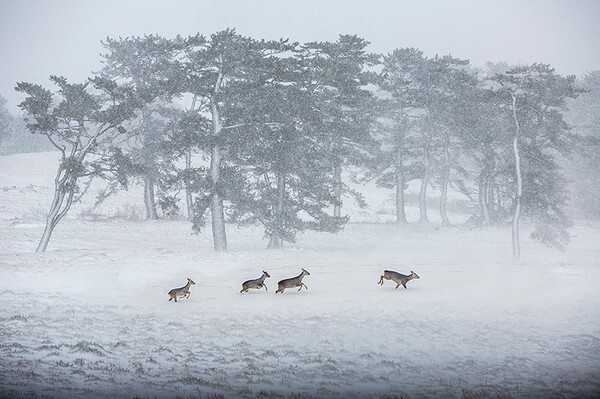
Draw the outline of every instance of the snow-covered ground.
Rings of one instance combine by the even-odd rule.
[[[473,229],[466,227],[439,229],[432,209],[430,225],[381,223],[393,219],[391,193],[369,189],[367,210],[356,210],[349,200],[347,210],[359,223],[351,223],[337,235],[314,233],[303,234],[295,245],[279,251],[266,250],[261,228],[228,227],[229,253],[214,254],[209,232],[193,236],[186,221],[91,221],[88,212],[99,187],[93,187],[88,195],[56,229],[46,254],[33,253],[42,232],[44,213],[51,199],[56,153],[0,156],[0,397],[107,398],[277,397],[472,398],[569,398],[600,397],[600,226],[580,223],[572,230],[572,242],[564,253],[531,242],[524,225],[521,265],[512,265],[509,228]],[[96,211],[108,215],[132,213],[142,200],[138,187],[106,202]],[[275,294],[278,280],[299,274],[302,266],[312,274],[303,280],[309,289]],[[387,280],[382,287],[376,284],[385,268],[408,274],[413,269],[421,278],[409,282],[407,290]],[[243,280],[260,277],[262,270],[269,271],[268,289],[239,294]],[[187,276],[195,281],[190,298],[168,303],[168,290],[185,284]],[[465,219],[466,215],[450,215],[456,223]],[[415,220],[415,210],[409,207],[409,216]]]

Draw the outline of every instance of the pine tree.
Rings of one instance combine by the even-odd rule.
[[[570,223],[562,210],[566,201],[566,186],[561,183],[558,165],[552,158],[553,152],[566,153],[573,144],[573,138],[563,117],[567,98],[576,98],[582,91],[575,83],[575,76],[560,77],[549,65],[535,64],[526,67],[516,67],[503,74],[497,74],[493,80],[501,86],[494,91],[500,100],[499,106],[512,126],[509,136],[512,142],[514,180],[514,202],[512,222],[513,258],[517,263],[520,259],[519,221],[522,213],[532,218],[535,223],[535,230],[531,236],[545,243],[559,248],[569,241],[566,229]]]
[[[21,82],[17,84],[17,90],[26,94],[26,99],[19,105],[27,114],[27,127],[32,133],[44,135],[60,153],[60,161],[55,180],[55,193],[46,220],[45,229],[36,252],[44,252],[56,226],[67,214],[78,195],[83,193],[80,187],[81,178],[96,176],[104,172],[98,163],[89,160],[89,155],[109,146],[115,138],[124,133],[123,122],[134,116],[134,111],[144,103],[145,97],[128,86],[119,86],[113,82],[97,77],[85,83],[75,84],[69,83],[65,77],[52,76],[51,80],[58,89],[55,93],[36,84]]]
[[[417,76],[424,67],[425,60],[421,51],[413,48],[395,49],[391,54],[384,57],[382,70],[379,85],[383,91],[379,103],[379,122],[375,131],[375,135],[380,143],[379,148],[372,153],[372,157],[366,179],[374,178],[378,186],[389,188],[395,188],[396,196],[396,223],[407,223],[405,211],[404,191],[407,187],[408,182],[418,177],[419,172],[417,148],[417,128],[416,119],[422,114],[417,99],[419,87]]]
[[[570,110],[566,116],[569,123],[573,125],[573,129],[580,137],[569,159],[569,178],[572,182],[572,203],[578,215],[589,220],[600,220],[600,70],[585,74],[578,83],[587,91],[574,100],[569,102]]]
[[[229,106],[237,109],[234,114],[241,116],[245,122],[236,129],[238,134],[232,137],[231,148],[232,159],[246,177],[235,186],[237,195],[235,199],[236,219],[248,223],[258,221],[265,227],[265,236],[269,238],[268,248],[281,248],[284,242],[295,242],[297,233],[308,230],[337,232],[349,218],[328,215],[327,209],[336,203],[334,178],[332,171],[330,137],[322,131],[322,110],[318,108],[320,98],[307,88],[307,83],[301,63],[291,59],[281,59],[274,63],[275,71],[269,83],[251,91],[247,91]]]

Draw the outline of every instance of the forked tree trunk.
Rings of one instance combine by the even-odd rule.
[[[428,223],[427,206],[427,199],[426,195],[427,187],[429,183],[430,176],[429,165],[429,156],[428,149],[425,147],[423,156],[424,168],[424,173],[422,179],[419,197],[420,214],[419,223]]]
[[[277,173],[277,192],[276,217],[279,225],[281,227],[284,216],[285,206],[284,202],[285,198],[285,177],[283,173]],[[283,240],[280,234],[274,233],[270,238],[267,248],[270,249],[279,249],[283,248]]]
[[[146,211],[146,220],[155,220],[159,219],[156,207],[155,196],[154,183],[152,178],[148,176],[143,176],[144,184],[144,200]]]
[[[77,177],[72,173],[59,167],[55,181],[55,192],[48,215],[47,215],[45,228],[42,236],[36,250],[37,253],[45,252],[49,243],[49,241],[55,228],[60,221],[68,212],[72,205],[75,192],[75,188],[77,181]]]
[[[405,209],[404,187],[406,183],[405,180],[402,151],[401,149],[397,149],[396,158],[396,168],[395,172],[396,184],[396,223],[408,223],[406,216]]]

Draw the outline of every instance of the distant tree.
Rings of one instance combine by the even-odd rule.
[[[124,124],[127,129],[126,140],[121,141],[119,157],[112,160],[120,160],[116,164],[118,170],[122,172],[124,178],[132,178],[142,180],[144,188],[144,201],[147,220],[154,220],[159,218],[157,210],[156,189],[165,183],[170,182],[175,178],[175,167],[171,153],[168,149],[169,129],[173,119],[171,115],[172,111],[158,104],[154,104],[145,107],[138,112],[136,117]],[[162,203],[166,205],[164,201],[165,190],[162,190]],[[169,209],[163,209],[168,213]]]
[[[36,252],[45,252],[53,231],[57,225],[67,214],[80,191],[80,179],[102,173],[98,165],[89,160],[89,155],[103,145],[109,143],[117,136],[125,132],[122,123],[133,116],[135,108],[139,105],[140,99],[133,91],[126,87],[100,78],[96,78],[85,83],[75,84],[68,83],[65,77],[52,76],[51,80],[57,88],[55,93],[36,84],[21,82],[17,84],[16,90],[27,95],[26,99],[18,106],[27,113],[27,127],[32,133],[44,135],[60,153],[60,161],[55,180],[55,192],[46,221],[45,229]]]
[[[311,94],[315,112],[312,118],[313,128],[322,130],[323,140],[328,140],[330,148],[330,158],[332,162],[334,178],[334,190],[336,201],[333,207],[333,214],[337,217],[341,217],[342,192],[351,193],[362,205],[362,196],[345,186],[342,180],[342,170],[347,166],[360,164],[368,148],[375,145],[369,133],[374,119],[374,99],[371,91],[367,87],[375,82],[376,74],[367,70],[378,63],[378,56],[365,52],[369,42],[354,35],[341,35],[336,42],[313,42],[304,44],[296,53],[296,57],[303,70],[300,79]]]
[[[6,99],[0,95],[0,147],[3,142],[7,140],[13,133],[14,127],[14,117],[10,113],[6,107]]]
[[[184,185],[187,214],[188,221],[192,222],[202,220],[201,215],[197,215],[197,206],[194,205],[194,194],[203,191],[204,184],[197,185],[201,180],[206,177],[206,169],[198,166],[194,167],[192,162],[194,154],[199,154],[201,159],[205,159],[208,155],[208,150],[207,145],[209,140],[205,139],[210,135],[210,119],[205,115],[199,112],[199,102],[196,96],[194,96],[188,109],[181,110],[178,116],[173,119],[169,127],[168,139],[165,143],[165,148],[171,159],[175,160],[184,158],[185,162],[183,169],[178,168],[178,181]]]
[[[600,70],[585,74],[578,83],[587,91],[574,100],[569,102],[570,110],[566,116],[574,131],[581,137],[570,158],[570,173],[569,177],[572,182],[573,191],[572,202],[580,216],[590,220],[600,220]]]
[[[0,95],[0,154],[8,154],[47,151],[51,151],[55,149],[45,138],[37,135],[32,135],[28,129],[22,117],[11,114],[6,107],[6,100]]]
[[[235,132],[235,128],[246,123],[237,116],[229,114],[224,108],[224,103],[233,102],[247,91],[259,89],[270,77],[271,65],[278,55],[291,50],[286,40],[274,41],[259,41],[239,35],[232,28],[213,34],[209,40],[199,35],[175,41],[182,55],[177,61],[183,72],[179,93],[186,93],[197,99],[199,104],[196,109],[197,114],[206,115],[210,131],[205,131],[203,126],[201,133],[208,133],[201,140],[208,155],[210,164],[208,169],[200,168],[196,170],[202,174],[194,178],[200,190],[197,194],[194,228],[200,228],[204,223],[206,209],[210,209],[214,248],[218,251],[227,251],[227,240],[225,228],[225,209],[224,202],[227,193],[233,195],[234,191],[226,189],[239,180],[235,165],[228,164],[228,140]]]
[[[144,188],[144,201],[147,219],[158,219],[155,195],[156,186],[161,178],[160,173],[167,165],[169,160],[165,159],[166,151],[163,147],[166,125],[173,122],[170,118],[175,118],[175,113],[166,111],[165,104],[171,102],[177,90],[181,76],[173,61],[176,54],[176,47],[172,41],[156,35],[145,35],[147,36],[115,39],[108,38],[102,43],[108,52],[102,55],[104,66],[99,75],[108,80],[126,82],[132,87],[150,94],[152,98],[162,97],[163,102],[147,106],[133,119],[127,125],[127,139],[122,142],[119,150],[109,162],[121,162],[121,165],[115,165],[119,171],[119,178],[110,182],[113,188],[126,179],[125,173],[130,173],[132,177],[142,181]],[[162,106],[163,116],[159,116],[159,110]]]
[[[384,93],[379,101],[380,119],[374,133],[380,144],[379,148],[372,153],[373,157],[370,163],[366,178],[374,178],[378,186],[389,188],[395,188],[396,196],[396,223],[407,223],[405,208],[404,191],[407,187],[408,182],[418,177],[420,170],[417,151],[417,134],[418,129],[416,121],[422,114],[421,108],[417,101],[417,96],[420,89],[418,77],[424,67],[425,59],[421,51],[413,48],[395,49],[391,54],[384,57],[382,70],[379,85]]]
[[[438,159],[435,160],[441,194],[439,205],[442,226],[449,226],[450,222],[446,210],[447,195],[451,181],[461,182],[460,177],[464,173],[458,161],[464,154],[461,144],[464,140],[464,136],[472,129],[470,113],[475,111],[473,103],[478,100],[476,96],[478,83],[476,76],[465,68],[468,64],[468,60],[462,60],[447,56],[437,57],[432,60],[436,64],[435,75],[440,78],[433,80],[437,82],[432,97],[427,103],[426,110],[426,118],[431,119],[435,128],[434,143],[438,148]]]
[[[440,176],[441,195],[440,210],[443,225],[450,225],[445,211],[447,192],[450,179],[450,169],[454,166],[459,153],[458,148],[454,149],[460,131],[464,130],[464,120],[460,120],[460,115],[464,113],[465,103],[477,82],[473,75],[464,70],[469,61],[457,59],[449,56],[426,58],[421,51],[414,49],[399,49],[384,58],[381,87],[392,97],[385,101],[389,115],[382,121],[381,138],[383,147],[376,159],[377,166],[387,172],[378,179],[380,184],[390,184],[390,171],[394,171],[395,178],[392,184],[396,187],[397,221],[402,223],[406,221],[403,202],[403,193],[408,170],[411,178],[420,173],[421,185],[419,196],[420,217],[419,222],[428,222],[427,207],[427,188],[437,172]],[[405,167],[409,161],[411,166]]]
[[[186,203],[191,204],[194,195],[193,206],[188,206],[188,215],[193,221],[194,231],[202,228],[206,221],[206,210],[210,210],[214,246],[216,251],[227,251],[227,239],[225,229],[225,216],[226,206],[234,203],[227,195],[235,195],[231,185],[239,181],[235,166],[228,161],[228,141],[237,125],[246,123],[238,115],[231,115],[224,107],[227,102],[235,102],[240,95],[240,90],[255,90],[269,78],[269,64],[277,55],[290,50],[285,41],[259,41],[239,35],[232,28],[214,34],[209,38],[199,35],[184,38],[179,36],[171,40],[156,36],[150,36],[107,41],[106,45],[110,52],[106,57],[108,70],[113,76],[119,76],[142,87],[152,88],[165,97],[191,99],[191,105],[188,110],[179,114],[178,119],[172,121],[172,133],[164,144],[174,156],[185,156],[186,166],[181,174],[186,186]],[[191,159],[193,150],[198,150],[209,165],[192,167]]]
[[[512,125],[510,135],[512,144],[514,175],[514,206],[512,222],[513,259],[518,262],[520,257],[519,222],[523,211],[536,223],[532,237],[552,246],[561,247],[568,242],[569,236],[566,230],[570,223],[563,210],[566,200],[566,186],[561,182],[558,165],[553,158],[553,152],[567,153],[573,144],[573,138],[563,117],[567,98],[575,98],[582,90],[576,86],[574,76],[560,77],[550,66],[543,64],[535,64],[525,67],[516,67],[503,74],[496,75],[493,79],[499,86],[495,91],[500,101],[498,105]]]
[[[470,192],[466,186],[461,187],[464,194],[471,198],[476,194],[480,210],[480,224],[488,226],[503,219],[496,198],[498,189],[507,159],[506,148],[510,147],[510,140],[505,133],[511,127],[505,126],[508,122],[506,118],[502,118],[496,103],[497,97],[483,86],[473,93],[465,111],[459,116],[464,123],[459,146],[466,158],[464,168],[468,177],[474,182],[475,190]]]
[[[251,223],[257,220],[265,227],[265,234],[269,239],[268,248],[281,248],[285,242],[295,242],[297,233],[307,230],[337,232],[349,218],[332,216],[326,210],[337,203],[335,188],[337,181],[333,172],[331,138],[330,134],[322,130],[321,98],[309,90],[311,80],[304,75],[304,63],[280,60],[280,64],[285,73],[273,75],[274,79],[259,89],[245,92],[253,98],[236,102],[244,106],[234,114],[243,115],[246,122],[239,127],[235,143],[231,144],[232,161],[243,171],[246,178],[237,187],[236,209],[239,213],[238,218]]]

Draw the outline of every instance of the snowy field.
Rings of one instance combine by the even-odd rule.
[[[260,228],[228,227],[229,253],[214,254],[209,232],[193,236],[186,221],[136,221],[126,217],[109,220],[111,215],[131,216],[143,202],[139,187],[101,205],[94,220],[89,209],[99,187],[93,187],[83,203],[75,205],[68,219],[60,223],[45,254],[33,253],[43,230],[43,216],[51,199],[56,153],[0,156],[0,397],[31,398],[252,398],[256,397],[303,398],[600,398],[600,226],[580,222],[571,231],[573,240],[565,252],[548,249],[529,240],[526,224],[522,232],[522,265],[512,265],[509,227],[485,229],[468,228],[459,224],[467,215],[450,215],[457,227],[439,229],[434,208],[430,210],[431,225],[398,226],[384,221],[393,220],[391,192],[372,190],[366,196],[371,208],[359,211],[349,201],[346,209],[356,220],[338,234],[307,233],[287,249],[268,251]],[[385,268],[408,274],[413,269],[421,278],[409,282],[407,291],[386,280],[383,287],[376,284]],[[301,266],[312,273],[303,280],[309,289],[275,294],[278,280],[299,274]],[[239,294],[243,280],[259,277],[263,269],[269,272],[268,290]],[[168,303],[168,290],[185,284],[187,276],[195,281],[190,298]],[[409,216],[415,221],[417,210],[409,208]]]

